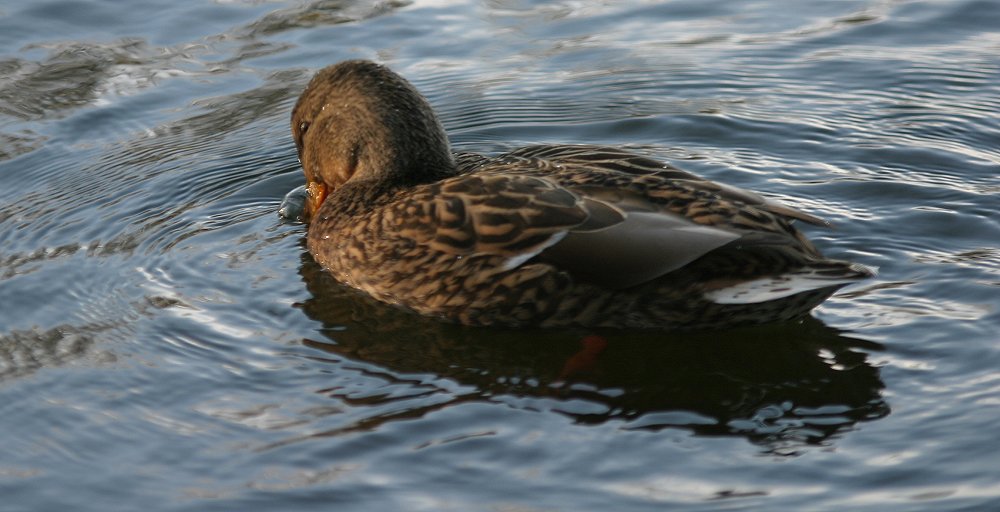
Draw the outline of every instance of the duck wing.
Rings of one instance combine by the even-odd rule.
[[[430,185],[410,200],[395,202],[403,209],[392,218],[409,218],[409,228],[399,230],[402,235],[446,254],[501,256],[504,270],[516,268],[536,258],[576,277],[612,289],[624,289],[644,283],[682,267],[716,249],[734,242],[745,244],[788,244],[791,238],[784,234],[753,231],[701,224],[653,203],[641,194],[621,189],[591,185],[578,187],[561,183],[555,174],[523,174],[527,167],[503,165],[503,173],[481,172],[449,178]],[[422,214],[414,216],[407,205],[423,205]]]

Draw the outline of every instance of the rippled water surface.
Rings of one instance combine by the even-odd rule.
[[[1000,3],[995,1],[659,2],[493,0],[480,2],[222,1],[9,0],[0,8],[0,510],[629,510],[1000,510],[1000,43]],[[733,331],[672,334],[610,332],[605,346],[580,332],[470,329],[444,325],[381,306],[335,284],[304,252],[304,225],[281,222],[275,213],[283,195],[303,182],[288,128],[291,105],[313,71],[327,64],[358,56],[385,62],[417,84],[438,110],[457,150],[494,152],[537,141],[625,145],[720,181],[765,192],[835,222],[836,230],[808,230],[826,254],[880,267],[880,278],[845,290],[802,322]]]

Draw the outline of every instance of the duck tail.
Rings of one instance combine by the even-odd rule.
[[[709,291],[704,294],[705,298],[718,304],[755,304],[785,298],[804,293],[826,289],[832,294],[835,290],[852,283],[877,276],[877,269],[860,264],[833,260],[814,262],[795,270],[777,275],[760,277]]]

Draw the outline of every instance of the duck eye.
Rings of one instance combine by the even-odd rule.
[[[297,146],[299,150],[299,159],[301,162],[301,155],[303,143],[304,136],[310,125],[309,121],[302,121],[298,126],[298,131],[293,133],[294,138]]]

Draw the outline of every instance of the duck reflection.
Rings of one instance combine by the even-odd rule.
[[[462,399],[522,403],[524,398],[555,398],[560,405],[553,409],[584,425],[618,421],[627,429],[686,428],[700,435],[739,435],[775,454],[792,455],[806,445],[821,445],[860,422],[886,417],[890,409],[881,397],[883,386],[878,369],[868,362],[868,353],[883,349],[878,343],[848,337],[810,317],[800,322],[723,331],[676,333],[618,331],[497,329],[462,327],[424,318],[377,302],[336,282],[304,253],[300,273],[313,297],[300,305],[307,315],[323,323],[326,340],[305,340],[306,345],[348,359],[377,365],[392,374],[433,374],[475,389]]]

